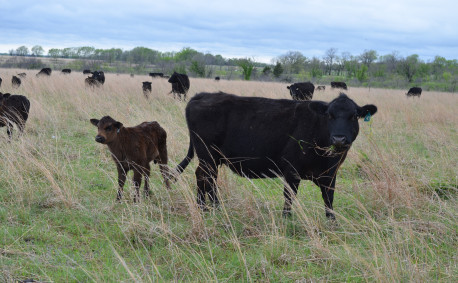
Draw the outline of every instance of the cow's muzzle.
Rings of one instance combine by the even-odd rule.
[[[331,137],[331,141],[332,145],[336,146],[337,147],[345,147],[349,145],[349,144],[346,137],[345,136],[337,135]]]
[[[102,136],[98,135],[95,137],[95,141],[99,143],[104,143],[105,142],[105,138]]]

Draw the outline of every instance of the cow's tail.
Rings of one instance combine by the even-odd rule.
[[[194,148],[191,138],[190,141],[187,155],[175,169],[179,176],[186,168],[187,167],[194,156]]]

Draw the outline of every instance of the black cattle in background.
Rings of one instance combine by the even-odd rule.
[[[347,86],[345,82],[331,82],[331,87],[332,89],[337,88],[338,88],[342,89],[347,90]]]
[[[43,68],[39,71],[40,72],[36,74],[37,77],[42,76],[50,76],[52,72],[51,68]]]
[[[21,79],[16,76],[12,76],[12,87],[17,88],[21,85]]]
[[[92,74],[92,73],[89,69],[85,69],[84,71],[83,69],[83,74]]]
[[[22,72],[24,73],[20,73],[16,75],[21,78],[26,78],[26,73]]]
[[[0,80],[0,86],[1,88],[2,81],[1,77]]]
[[[152,90],[152,83],[150,82],[144,81],[146,82],[142,82],[142,87],[143,93],[146,98],[148,98],[148,97]]]
[[[186,95],[190,87],[190,82],[188,76],[184,74],[181,74],[174,72],[169,79],[168,82],[172,84],[172,91],[169,93],[173,93],[174,97],[178,96],[181,101],[182,97],[185,102],[186,98]]]
[[[220,92],[221,93],[198,93],[187,104],[185,114],[190,136],[190,141],[187,155],[176,168],[178,175],[186,168],[196,152],[199,162],[196,173],[198,191],[197,204],[205,210],[206,194],[214,205],[218,205],[217,180],[219,165],[226,165],[238,175],[249,178],[270,178],[283,177],[287,185],[284,188],[285,203],[283,211],[284,215],[290,215],[292,200],[296,195],[301,180],[310,180],[320,187],[325,205],[326,217],[333,218],[333,200],[337,171],[346,158],[347,153],[359,132],[358,119],[377,113],[377,107],[373,105],[359,106],[343,93],[330,102],[316,101],[298,101],[283,99],[272,99],[257,97],[241,97]]]
[[[418,87],[414,87],[410,88],[406,94],[409,97],[414,96],[412,97],[418,96],[416,97],[420,97],[422,92],[422,88]]]
[[[220,79],[219,75],[218,77],[217,75],[215,78],[216,81],[219,81]]]
[[[317,86],[316,89],[318,91],[324,91],[325,90],[325,86],[321,85],[319,86]]]
[[[71,73],[71,69],[62,69],[62,71],[60,71],[64,74],[70,74]]]
[[[0,127],[7,126],[7,133],[10,138],[12,137],[13,124],[16,124],[21,133],[23,132],[28,116],[30,108],[30,102],[25,96],[19,95],[11,95],[10,93],[2,94],[0,91]]]
[[[162,77],[165,75],[162,73],[156,73],[152,72],[154,73],[149,73],[149,77],[150,76],[153,78],[158,77]]]
[[[295,83],[290,86],[287,86],[287,89],[289,89],[291,97],[295,100],[310,100],[312,99],[315,88],[312,82],[303,82],[301,83]]]

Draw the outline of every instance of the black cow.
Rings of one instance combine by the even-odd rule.
[[[16,75],[21,78],[26,78],[26,73],[22,72],[24,73],[20,73]]]
[[[37,77],[42,76],[50,76],[52,72],[51,68],[43,68],[39,71],[40,72],[36,74]]]
[[[7,126],[7,134],[11,139],[12,135],[13,123],[16,124],[21,133],[23,132],[28,116],[30,108],[30,103],[28,99],[24,96],[20,95],[12,95],[8,93],[4,94],[0,93],[0,127]]]
[[[290,86],[286,86],[288,90],[289,88],[291,97],[295,100],[310,100],[312,99],[315,88],[312,82],[303,82],[301,83],[295,83]]]
[[[410,96],[416,97],[414,96],[420,97],[422,92],[422,88],[418,87],[412,87],[412,89],[411,87],[407,93],[406,92],[407,97],[412,97]]]
[[[358,135],[359,129],[358,119],[376,113],[377,107],[373,105],[358,106],[355,102],[342,93],[335,99],[328,103],[320,101],[297,101],[282,99],[272,99],[256,97],[241,97],[220,92],[221,93],[198,93],[190,100],[186,108],[186,118],[190,136],[190,142],[187,155],[176,169],[179,174],[187,167],[196,152],[199,162],[196,172],[198,190],[197,203],[204,210],[207,194],[214,205],[218,205],[218,195],[216,189],[216,183],[219,165],[226,164],[234,173],[249,178],[274,178],[282,176],[287,184],[284,189],[285,204],[282,214],[290,215],[292,200],[295,196],[301,179],[310,180],[320,187],[325,205],[326,217],[334,218],[332,202],[334,193],[336,174],[339,167],[344,161],[351,145]]]
[[[149,77],[150,76],[153,78],[158,77],[162,77],[165,75],[162,73],[156,73],[152,72],[154,73],[149,73]]]
[[[142,86],[143,93],[146,98],[148,98],[148,97],[152,90],[152,86],[151,88],[152,83],[150,82],[144,81],[146,82],[142,82],[143,85]]]
[[[325,90],[325,86],[321,85],[319,86],[317,86],[316,89],[318,91],[324,91]]]
[[[71,69],[62,69],[62,71],[60,71],[64,74],[70,74],[71,73]]]
[[[188,76],[184,74],[181,74],[174,72],[170,78],[169,78],[168,82],[172,84],[172,91],[169,93],[173,93],[174,97],[178,96],[181,101],[182,98],[182,94],[184,102],[186,99],[186,95],[190,87],[190,82]]]
[[[83,69],[83,74],[92,74],[92,73],[89,69],[85,69],[84,71]]]
[[[12,85],[13,87],[18,88],[21,84],[21,79],[15,76],[12,76]]]
[[[1,88],[2,81],[1,77],[0,80],[0,86]]]
[[[216,81],[219,81],[220,79],[219,75],[218,77],[217,75],[215,78]]]
[[[337,88],[338,88],[342,89],[347,90],[347,86],[345,82],[331,82],[331,87],[332,89]]]

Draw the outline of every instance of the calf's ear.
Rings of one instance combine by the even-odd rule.
[[[3,95],[3,99],[6,99],[10,97],[12,95],[10,93],[6,93],[4,94]]]
[[[124,125],[120,122],[115,122],[113,125],[115,128],[119,129]]]
[[[367,114],[371,114],[369,115],[372,116],[377,112],[377,108],[376,106],[372,104],[369,104],[362,107],[359,107],[357,110],[358,117],[361,118],[365,117]]]
[[[324,102],[318,101],[311,101],[308,106],[310,110],[311,110],[316,113],[321,115],[325,115],[327,111],[328,107],[328,104]]]
[[[90,119],[90,121],[93,125],[97,127],[99,122],[99,120],[97,119]]]

